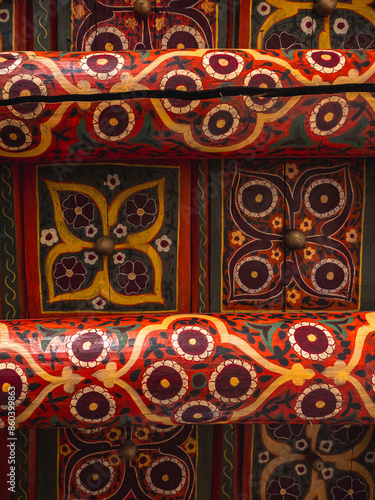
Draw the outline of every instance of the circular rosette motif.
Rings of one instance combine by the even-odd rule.
[[[313,267],[311,275],[311,279],[313,286],[318,292],[326,294],[334,294],[344,288],[348,280],[348,270],[344,264],[337,260],[333,259],[324,259]]]
[[[182,50],[186,48],[192,49],[196,48],[201,49],[206,48],[206,44],[204,40],[198,31],[191,27],[178,25],[180,26],[175,26],[168,30],[164,36],[161,42],[161,50],[171,49],[175,49]]]
[[[67,224],[72,225],[74,229],[78,229],[87,227],[94,218],[94,204],[88,196],[82,193],[78,193],[76,194],[72,194],[62,202],[62,212],[64,219]]]
[[[122,101],[106,101],[99,104],[94,113],[93,118],[93,126],[96,134],[103,139],[114,142],[124,138],[133,130],[135,121],[135,115],[129,105]]]
[[[173,495],[180,491],[186,482],[187,473],[185,467],[178,459],[170,457],[163,457],[151,464],[151,466],[147,469],[146,478],[147,483],[154,492],[165,495]]]
[[[316,420],[332,418],[339,412],[342,406],[342,397],[340,391],[334,386],[327,384],[314,384],[304,390],[297,400],[295,409],[298,416],[301,418],[309,420]]]
[[[262,218],[272,212],[276,206],[278,198],[276,189],[269,182],[262,180],[253,180],[247,182],[240,187],[237,197],[237,202],[240,209],[248,216],[252,218]]]
[[[90,495],[94,496],[100,495],[109,489],[114,479],[114,470],[110,463],[106,460],[98,459],[94,458],[80,466],[76,472],[75,476],[77,485],[81,490]]]
[[[208,386],[208,388],[215,398],[227,403],[236,403],[248,399],[254,391],[257,385],[257,378],[255,370],[251,365],[245,362],[236,359],[234,360],[228,360],[220,364],[212,374]]]
[[[110,393],[101,387],[92,385],[78,391],[72,397],[70,404],[70,411],[74,418],[78,420],[93,424],[104,422],[110,419],[114,416],[116,409],[116,403]]]
[[[181,366],[170,360],[157,362],[148,368],[145,373],[142,380],[142,389],[145,397],[154,403],[161,404],[168,404],[176,402],[184,396],[188,387],[188,378],[186,373]]]
[[[121,69],[124,64],[124,58],[120,55],[112,53],[98,53],[89,55],[83,57],[80,62],[82,68],[86,73],[94,78],[101,80],[109,79],[115,76]]]
[[[281,476],[280,478],[271,480],[267,488],[267,500],[298,500],[301,496],[301,487],[296,481],[293,477],[287,476]]]
[[[345,203],[345,195],[343,190],[339,183],[331,179],[318,179],[309,186],[304,196],[306,207],[310,213],[319,218],[325,218],[334,216],[342,209]]]
[[[288,338],[294,350],[304,358],[310,359],[316,361],[325,359],[332,355],[335,349],[335,340],[329,331],[323,326],[313,322],[304,322],[293,325],[288,332]]]
[[[340,477],[332,488],[331,490],[332,494],[332,500],[370,500],[367,484],[357,477],[349,476]]]
[[[232,80],[242,72],[244,65],[243,58],[237,55],[225,52],[216,52],[212,53],[209,53],[204,56],[202,63],[205,68],[207,73],[214,78],[218,80]]]
[[[197,91],[202,89],[202,83],[200,78],[195,73],[180,69],[179,70],[175,70],[168,73],[161,79],[160,86],[160,90]],[[176,114],[186,114],[199,105],[200,101],[198,100],[187,100],[172,98],[163,99],[163,106],[169,111]]]
[[[340,70],[344,66],[345,62],[345,57],[337,51],[327,50],[311,50],[306,53],[306,58],[309,64],[317,71],[323,73],[334,73]]]
[[[263,258],[256,256],[248,256],[238,262],[234,269],[234,278],[239,287],[243,290],[251,294],[257,294],[267,288],[273,277],[273,271],[269,262]]]
[[[313,133],[320,136],[325,136],[330,135],[339,130],[346,121],[349,110],[347,103],[343,98],[336,96],[332,96],[322,100],[313,110],[310,117],[310,126]]]
[[[117,278],[119,286],[123,289],[125,293],[130,295],[139,293],[141,291],[146,288],[149,278],[146,266],[142,262],[137,260],[135,261],[128,260],[119,268],[119,272]]]
[[[66,350],[71,361],[74,365],[86,368],[90,368],[99,364],[102,360],[106,358],[110,348],[111,340],[108,335],[101,330],[94,328],[83,330],[70,337],[66,344]]]
[[[247,75],[244,81],[244,85],[248,87],[269,88],[278,88],[282,87],[280,79],[276,73],[266,68],[262,68],[251,71],[251,73]],[[246,96],[244,99],[246,105],[251,109],[257,112],[262,112],[272,107],[277,100],[277,98],[268,97]]]
[[[147,195],[143,193],[138,193],[133,196],[130,200],[127,200],[124,212],[128,223],[129,223],[138,228],[140,227],[145,228],[151,224],[155,219],[155,214],[157,213],[157,209],[155,200],[151,198]]]
[[[12,391],[12,396],[14,395],[15,406],[17,406],[26,398],[28,387],[27,376],[21,368],[13,363],[0,363],[0,407],[3,411],[9,408],[8,401],[9,396],[8,391],[10,388],[14,387],[14,392]]]
[[[42,80],[38,77],[27,74],[15,76],[5,83],[2,98],[7,99],[26,98],[30,96],[42,96],[47,95],[47,91],[45,85],[43,85]],[[31,119],[36,117],[44,110],[44,103],[26,102],[27,103],[16,104],[8,107],[12,110],[14,115],[27,119]]]
[[[64,291],[76,291],[80,289],[86,279],[87,271],[82,262],[78,261],[76,257],[63,257],[60,261],[56,263],[54,269],[53,276],[58,287]]]
[[[85,45],[85,52],[104,51],[114,51],[127,50],[129,45],[127,40],[123,33],[115,27],[108,26],[106,27],[102,27],[96,28],[94,32],[89,36]]]
[[[184,405],[177,411],[175,416],[176,420],[180,423],[193,424],[213,422],[219,418],[219,412],[217,408],[213,405],[205,401],[193,401]]]
[[[10,73],[20,65],[22,61],[22,57],[20,54],[13,52],[0,52],[0,75],[2,75]]]
[[[176,329],[172,335],[172,344],[175,351],[184,358],[190,361],[199,361],[208,357],[212,352],[214,348],[214,343],[213,338],[209,332],[200,326],[187,326]]]
[[[8,119],[0,121],[0,147],[6,150],[11,151],[17,151],[22,150],[30,146],[32,140],[31,133],[28,127],[22,122],[18,120],[14,119]]]
[[[203,121],[203,127],[202,125],[203,133],[209,138],[215,140],[221,140],[233,134],[238,127],[239,123],[239,115],[237,111],[234,107],[227,104],[222,104],[215,107],[208,112]]]

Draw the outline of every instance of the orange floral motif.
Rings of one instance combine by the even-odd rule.
[[[232,232],[231,242],[232,244],[241,246],[245,240],[245,237],[241,231],[236,231]]]
[[[311,230],[312,228],[312,221],[310,219],[306,218],[305,217],[303,221],[300,225],[300,229],[305,232]]]
[[[157,17],[154,22],[154,26],[157,31],[159,31],[164,27],[165,23],[165,18],[161,17]]]
[[[206,0],[201,6],[203,10],[206,14],[212,13],[215,9],[215,3],[209,0]]]
[[[279,260],[282,254],[280,250],[278,249],[274,249],[276,250],[272,250],[272,252],[271,257],[277,261]]]
[[[125,21],[125,25],[127,29],[132,30],[138,26],[138,24],[137,20],[133,17],[129,19],[126,19]]]
[[[286,175],[289,179],[293,179],[297,174],[298,176],[299,171],[296,164],[294,163],[286,163],[285,167],[285,171]]]
[[[305,259],[310,260],[312,259],[315,254],[315,250],[313,248],[309,247],[308,247],[303,250],[304,256]]]
[[[293,304],[295,304],[301,297],[300,293],[297,290],[293,289],[287,291],[287,301]]]

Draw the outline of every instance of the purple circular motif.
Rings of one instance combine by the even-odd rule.
[[[234,277],[236,282],[241,289],[251,294],[255,294],[260,292],[267,288],[273,277],[273,271],[271,266],[268,261],[258,256],[247,257],[239,261],[234,268]]]
[[[3,410],[9,409],[8,400],[9,396],[8,391],[10,387],[14,387],[14,392],[12,395],[14,396],[15,406],[18,406],[26,397],[28,389],[28,384],[26,375],[22,369],[22,368],[12,363],[0,363],[0,408]]]
[[[67,224],[72,225],[74,229],[77,229],[87,227],[94,218],[94,205],[91,200],[88,196],[82,193],[78,193],[76,194],[72,194],[61,203],[63,208],[62,212],[64,219]]]
[[[106,101],[99,104],[93,115],[93,126],[96,134],[103,139],[114,142],[126,137],[132,130],[134,128],[135,116],[130,106],[126,103],[122,101]]]
[[[237,111],[234,107],[227,104],[222,104],[215,107],[208,112],[204,119],[202,128],[205,135],[211,139],[216,140],[220,140],[232,135],[238,127],[239,123],[239,115]]]
[[[114,469],[107,460],[97,459],[91,459],[88,463],[84,463],[77,471],[75,475],[76,481],[79,488],[86,493],[97,496],[108,490],[112,483],[114,478]]]
[[[0,121],[0,147],[6,150],[11,151],[17,151],[22,150],[26,148],[31,145],[32,140],[31,133],[28,127],[22,122],[18,120],[14,119],[8,119]]]
[[[304,196],[306,207],[310,213],[319,218],[325,218],[334,216],[343,208],[345,201],[345,195],[343,190],[339,183],[331,179],[320,179],[313,182],[308,188]]]
[[[198,372],[191,377],[191,385],[196,389],[201,389],[207,385],[207,379],[204,373]]]
[[[117,278],[119,286],[123,289],[126,294],[136,294],[143,290],[146,286],[149,280],[149,278],[146,266],[140,261],[136,260],[136,261],[127,260],[123,265],[119,267],[119,272]]]
[[[311,322],[304,322],[293,325],[288,332],[288,338],[294,350],[303,357],[309,359],[316,361],[325,359],[333,354],[335,347],[335,340],[329,331],[321,325]]]
[[[64,291],[76,291],[81,288],[86,279],[87,271],[82,262],[78,261],[76,257],[63,257],[60,262],[56,263],[54,269],[53,276],[57,285]]]
[[[285,31],[280,32],[276,32],[271,35],[265,42],[264,48],[267,50],[278,50],[283,49],[287,51],[301,49],[303,48],[302,45],[295,35],[289,33]]]
[[[95,31],[91,34],[87,40],[85,47],[85,52],[104,51],[116,51],[127,50],[129,45],[127,40],[123,33],[119,30],[114,27],[105,27],[95,28]]]
[[[347,38],[343,44],[343,48],[347,50],[375,50],[375,37],[369,34],[360,32],[361,33],[356,33],[351,35]]]
[[[21,97],[34,96],[40,96],[47,95],[47,91],[40,78],[27,74],[15,76],[5,83],[2,98],[5,99],[13,99]],[[44,103],[39,103],[25,102],[27,103],[16,104],[9,107],[16,116],[21,116],[26,119],[32,119],[41,113],[44,108]]]
[[[334,416],[339,412],[342,406],[342,397],[340,391],[334,386],[326,384],[314,384],[304,390],[297,400],[295,409],[298,416],[308,420],[316,420],[332,418]]]
[[[368,500],[368,491],[366,483],[362,482],[359,478],[351,476],[346,476],[337,480],[335,486],[333,486],[331,490],[332,494],[332,500]]]
[[[239,189],[237,197],[237,202],[241,210],[248,216],[252,218],[262,218],[264,217],[273,211],[277,203],[277,191],[269,182],[261,180],[255,180],[244,183]]]
[[[154,199],[150,198],[144,193],[138,193],[133,196],[130,200],[127,200],[124,212],[126,216],[127,221],[131,224],[136,227],[140,227],[145,228],[149,226],[155,219],[155,215],[157,211],[156,203]]]
[[[305,427],[305,424],[288,424],[272,423],[267,425],[268,428],[276,438],[282,439],[286,439],[290,440],[291,438],[299,436]]]
[[[111,342],[109,337],[101,330],[93,328],[93,329],[82,330],[68,339],[66,346],[67,352],[72,364],[86,368],[89,367],[93,367],[100,363],[108,354]]]
[[[309,63],[316,71],[328,74],[336,72],[340,70],[344,66],[345,62],[345,57],[338,52],[330,50],[311,50],[306,53],[306,58]]]
[[[99,386],[88,386],[73,395],[70,404],[70,411],[77,420],[84,421],[90,423],[94,423],[105,422],[115,415],[116,405],[115,401],[108,391]]]
[[[178,70],[174,70],[165,75],[161,80],[160,85],[160,90],[170,90],[189,91],[202,90],[202,83],[197,74],[184,70],[180,69]],[[174,98],[170,98],[168,99],[163,99],[163,104],[166,109],[176,114],[184,114],[189,112],[198,106],[200,102],[198,99],[193,101]]]
[[[14,52],[0,52],[0,75],[3,75],[12,72],[16,67],[20,65],[22,61],[22,57],[21,55]]]
[[[124,64],[124,58],[118,54],[110,53],[98,53],[85,56],[80,61],[82,69],[91,76],[100,80],[105,80],[114,77],[120,70]]]
[[[173,495],[180,491],[185,483],[187,474],[184,466],[180,461],[173,457],[162,457],[152,464],[148,469],[146,473],[146,480],[151,489],[157,493],[165,495]]]
[[[236,359],[234,360],[228,360],[220,364],[212,374],[209,383],[208,388],[215,398],[225,402],[235,403],[248,399],[255,389],[257,385],[257,378],[255,370],[251,365],[245,362]]]
[[[148,368],[145,373],[142,380],[142,389],[145,397],[157,404],[169,404],[177,401],[183,397],[187,390],[188,384],[188,379],[186,373],[180,365],[169,360],[158,362]]]
[[[279,88],[283,86],[277,74],[267,68],[261,68],[252,71],[249,75],[247,75],[244,81],[244,85],[250,87]],[[268,97],[246,96],[244,99],[246,105],[251,109],[257,112],[261,112],[272,107],[277,100],[277,98]]]
[[[348,280],[348,271],[344,264],[337,260],[333,259],[324,259],[313,267],[311,275],[311,280],[315,289],[321,293],[328,294],[334,294],[344,288]]]
[[[272,480],[269,484],[266,491],[267,495],[267,500],[297,500],[301,495],[301,490],[300,486],[293,477],[285,476],[281,476],[280,478]]]
[[[193,424],[213,422],[219,418],[219,412],[215,406],[211,404],[206,401],[192,401],[182,406],[177,412],[175,418],[180,423]]]
[[[332,438],[339,442],[343,444],[349,443],[353,443],[358,440],[365,430],[363,425],[357,425],[348,424],[344,425],[330,425],[329,428]]]
[[[347,103],[343,98],[336,96],[332,96],[322,100],[313,110],[310,117],[310,126],[313,133],[320,136],[325,136],[330,135],[339,130],[346,121],[349,110]]]
[[[206,44],[204,40],[197,30],[191,27],[187,26],[178,25],[173,27],[167,31],[163,38],[161,42],[161,50],[175,49],[182,50],[187,48],[192,49],[201,49],[206,48]]]
[[[212,353],[214,346],[213,338],[208,331],[198,326],[186,326],[176,330],[172,335],[172,345],[178,354],[188,360],[198,361],[208,357]]]
[[[235,54],[224,52],[213,52],[205,55],[202,62],[208,74],[214,78],[218,80],[230,80],[236,77],[242,72],[244,65],[243,58]]]

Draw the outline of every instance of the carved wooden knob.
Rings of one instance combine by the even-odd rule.
[[[291,230],[287,230],[285,234],[284,235],[283,241],[287,248],[294,250],[296,249],[300,249],[304,247],[306,239],[305,235],[302,231],[295,229]]]
[[[151,5],[151,1],[149,0],[136,0],[133,7],[134,13],[137,18],[142,20],[146,19],[150,17],[152,8]]]
[[[133,441],[129,440],[124,442],[120,445],[119,452],[119,454],[123,460],[133,460],[135,457],[137,453],[137,447],[136,445]]]
[[[322,17],[326,17],[332,14],[333,10],[336,8],[337,2],[339,0],[317,0],[314,7],[315,11],[318,15]]]
[[[308,463],[312,469],[318,472],[322,471],[325,465],[323,460],[322,459],[317,453],[313,452],[306,457],[306,459]]]
[[[95,243],[95,251],[100,255],[109,255],[113,252],[114,248],[114,243],[110,237],[106,236],[102,236],[97,239]]]

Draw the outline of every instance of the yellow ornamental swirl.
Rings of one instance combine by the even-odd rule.
[[[165,177],[157,180],[149,182],[129,188],[121,192],[112,202],[109,207],[103,194],[92,186],[70,183],[60,183],[44,179],[52,199],[56,226],[61,242],[50,250],[45,260],[44,273],[47,285],[49,302],[53,303],[61,301],[84,300],[93,299],[99,295],[110,302],[122,305],[132,305],[150,302],[164,304],[162,293],[162,263],[158,253],[149,243],[159,232],[163,224],[165,209],[164,193],[165,189]],[[95,204],[100,214],[104,236],[108,236],[111,228],[118,222],[120,209],[128,198],[138,192],[157,187],[158,205],[158,214],[153,224],[148,228],[134,234],[127,235],[125,241],[114,246],[114,251],[126,249],[134,249],[148,256],[152,264],[154,273],[154,288],[153,293],[146,293],[129,296],[117,292],[111,285],[109,275],[108,256],[103,256],[103,269],[98,271],[91,286],[72,292],[56,294],[53,279],[53,267],[59,256],[65,254],[75,254],[80,252],[84,249],[94,249],[95,243],[82,240],[71,232],[64,219],[59,193],[65,191],[76,193],[82,193],[90,197]]]

